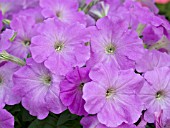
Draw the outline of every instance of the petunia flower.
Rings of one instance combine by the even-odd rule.
[[[4,109],[0,108],[0,128],[14,128],[14,118],[9,112]]]
[[[120,19],[124,20],[129,24],[128,27],[129,28],[135,30],[136,30],[139,24],[149,24],[151,20],[151,18],[154,14],[148,9],[150,8],[143,7],[140,3],[133,0],[126,0],[123,4],[123,6],[121,6],[115,10],[113,12],[111,8],[109,11],[108,16],[109,17],[114,19],[115,16],[119,16]],[[147,18],[146,16],[147,14]]]
[[[77,24],[67,24],[54,19],[49,19],[44,22],[40,28],[41,34],[38,35],[32,38],[31,42],[32,42],[30,50],[31,50],[32,56],[35,61],[39,63],[46,61],[45,62],[45,66],[51,71],[55,73],[58,73],[64,76],[67,72],[72,70],[72,67],[79,66],[84,66],[86,62],[90,57],[90,46],[86,45],[89,40],[89,36],[88,32],[84,26],[76,23]]]
[[[89,31],[90,31],[91,35],[91,47],[92,51],[91,60],[93,61],[97,61],[94,63],[100,63],[98,62],[105,63],[115,64],[117,68],[124,69],[134,68],[135,62],[135,60],[141,58],[143,51],[143,47],[142,40],[140,40],[135,31],[129,30],[127,29],[128,24],[125,22],[118,19],[120,18],[116,17],[113,21],[106,17],[97,21],[96,26],[97,27],[91,27]]]
[[[88,113],[84,110],[84,106],[85,102],[84,99],[82,99],[83,92],[82,91],[83,87],[87,85],[85,84],[90,81],[91,81],[88,75],[89,75],[89,68],[86,67],[82,68],[76,67],[75,69],[71,71],[67,74],[66,75],[65,79],[60,83],[60,87],[61,91],[60,94],[60,98],[62,102],[65,106],[67,106],[71,113],[79,115],[87,115]]]
[[[58,114],[62,112],[66,109],[62,103],[61,102],[59,96],[60,91],[59,84],[62,79],[62,77],[58,75],[53,74],[42,64],[38,64],[31,59],[28,59],[27,61],[27,65],[21,68],[14,74],[13,78],[15,86],[14,85],[14,90],[16,94],[22,97],[22,105],[29,111],[31,115],[36,116],[37,116],[38,119],[43,119],[47,117],[49,113],[50,112],[54,112],[52,113]]]
[[[11,22],[10,25],[11,29],[15,31],[16,32],[17,32],[16,36],[12,43],[11,47],[7,50],[9,53],[22,59],[27,58],[28,54],[30,54],[29,45],[30,47],[31,42],[31,38],[36,35],[37,32],[35,28],[34,27],[35,23],[35,19],[33,17],[27,16],[17,16],[19,17],[15,17]]]
[[[9,105],[14,105],[19,103],[21,99],[20,97],[16,95],[12,89],[13,89],[14,84],[12,78],[12,77],[14,73],[14,72],[18,70],[18,66],[17,66],[14,64],[9,62],[7,63],[6,63],[1,66],[0,67],[0,108],[4,107],[6,104]]]
[[[86,84],[83,89],[83,98],[85,101],[85,110],[90,114],[97,114],[97,119],[98,117],[99,122],[107,126],[108,127],[116,127],[120,125],[124,122],[130,124],[134,123],[140,118],[143,107],[142,106],[139,98],[137,94],[140,89],[142,85],[143,81],[142,77],[139,75],[134,73],[133,69],[119,71],[114,68],[112,64],[112,66],[100,64],[98,65],[97,65],[90,71],[89,75],[92,80],[92,81]]]
[[[83,12],[79,12],[78,9],[78,2],[73,0],[48,0],[48,2],[45,0],[40,0],[40,6],[41,6],[43,10],[42,11],[42,15],[46,18],[51,18],[55,17],[60,20],[67,23],[79,22],[80,23],[85,24],[85,18]]]
[[[138,72],[142,72],[144,73],[151,70],[154,70],[155,67],[159,67],[157,68],[163,67],[170,66],[170,56],[166,53],[162,53],[158,51],[154,50],[150,51],[146,51],[143,55],[143,57],[136,61],[136,69]]]
[[[142,38],[145,44],[147,44],[148,46],[152,45],[151,46],[160,40],[161,38],[164,34],[164,28],[163,27],[159,27],[151,25],[147,25],[144,29],[142,33],[143,37]]]
[[[14,16],[16,17],[21,16],[25,16],[34,18],[36,23],[40,23],[44,21],[44,18],[41,13],[42,9],[38,6],[34,8],[30,8],[22,10],[18,13],[17,12]]]
[[[147,122],[152,123],[154,122],[154,115],[156,112],[158,113],[162,111],[163,109],[164,117],[167,117],[165,118],[170,119],[169,111],[170,105],[169,99],[170,95],[170,68],[168,67],[163,67],[161,68],[155,68],[154,70],[146,72],[144,75],[144,77],[146,80],[146,81],[143,86],[140,92],[140,96],[142,100],[144,103],[145,107],[147,111],[145,113],[144,118]],[[163,123],[164,121],[166,119],[163,119]]]

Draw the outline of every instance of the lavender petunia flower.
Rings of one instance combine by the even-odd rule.
[[[139,72],[144,72],[144,73],[150,70],[152,70],[156,67],[161,68],[159,67],[164,67],[168,66],[166,67],[170,66],[170,56],[168,54],[159,52],[160,51],[153,50],[151,51],[147,51],[144,53],[142,58],[136,61],[136,70]]]
[[[41,14],[42,9],[38,6],[38,7],[26,9],[21,11],[15,15],[13,16],[17,17],[20,16],[24,16],[31,17],[35,19],[36,23],[40,23],[44,21],[44,18]]]
[[[55,73],[60,73],[58,74],[64,75],[69,71],[71,71],[73,66],[84,66],[87,60],[89,59],[90,55],[90,47],[86,46],[86,42],[90,41],[89,40],[89,36],[88,32],[84,26],[79,24],[73,24],[69,25],[54,19],[49,19],[44,22],[40,28],[41,34],[32,38],[31,50],[32,56],[35,61],[39,63],[45,61],[45,66],[51,71]]]
[[[133,0],[126,0],[123,5],[124,6],[121,6],[117,9],[114,11],[113,12],[110,8],[108,15],[111,18],[115,16],[119,16],[120,18],[120,19],[124,20],[129,24],[128,27],[134,30],[138,29],[137,28],[140,23],[143,24],[148,24],[150,22],[151,18],[151,17],[153,14],[148,8],[142,7],[142,5],[140,3],[136,2]],[[147,18],[146,16],[147,14]]]
[[[145,44],[149,45],[147,46],[155,44],[158,40],[159,41],[164,34],[164,30],[163,27],[158,27],[151,25],[147,25],[143,31],[142,33],[143,37],[142,38]]]
[[[116,19],[113,21],[110,20],[106,17],[97,21],[96,25],[97,27],[90,27],[91,37],[92,58],[92,61],[96,60],[96,63],[100,62],[105,63],[110,63],[116,65],[116,67],[120,68],[121,69],[125,69],[134,68],[135,64],[135,60],[141,58],[143,51],[144,48],[143,47],[142,40],[139,39],[136,32],[129,30],[127,30],[127,28],[128,24],[126,22]]]
[[[40,0],[40,5],[43,9],[42,11],[42,15],[46,18],[50,18],[55,17],[60,20],[67,23],[79,22],[80,23],[85,24],[85,19],[83,18],[85,18],[83,13],[78,11],[78,2],[73,0],[48,0],[48,2],[45,0]]]
[[[10,16],[12,15],[16,12],[17,12],[22,9],[22,2],[24,1],[20,0],[0,0],[0,10],[1,10],[3,15],[7,18],[11,18],[9,19],[13,18]]]
[[[83,92],[82,91],[83,87],[87,85],[85,84],[90,81],[91,81],[88,75],[89,75],[89,68],[86,67],[82,68],[76,67],[75,69],[67,74],[65,79],[60,83],[60,87],[61,91],[60,94],[60,98],[62,102],[65,106],[67,106],[71,113],[79,115],[87,115],[88,113],[84,110],[84,106],[85,102],[84,99],[82,99]]]
[[[9,112],[4,109],[0,108],[0,128],[14,128],[14,118]]]
[[[83,128],[138,128],[133,124],[126,124],[124,123],[117,127],[108,127],[102,124],[98,121],[97,116],[86,116],[88,117],[83,117],[80,122],[83,126]]]
[[[27,57],[30,52],[29,47],[31,43],[31,38],[37,33],[35,29],[34,30],[35,21],[33,17],[21,16],[19,16],[15,18],[11,21],[10,26],[12,27],[10,28],[16,31],[17,33],[16,37],[13,42],[11,46],[7,51],[11,54],[18,57],[23,59]]]
[[[37,116],[38,119],[43,119],[47,117],[50,111],[56,114],[58,114],[62,112],[66,109],[61,102],[59,96],[60,91],[59,84],[62,79],[62,77],[51,73],[48,69],[46,69],[44,65],[35,63],[32,59],[28,59],[27,64],[27,65],[21,68],[16,72],[15,73],[13,78],[15,86],[14,85],[14,89],[15,93],[21,96],[22,96],[22,105],[29,111],[31,115],[36,116]]]
[[[144,76],[144,77],[146,80],[143,87],[142,88],[140,94],[140,96],[145,105],[145,107],[147,110],[145,113],[144,117],[147,122],[153,123],[154,121],[154,116],[155,112],[159,112],[158,113],[163,110],[164,116],[168,119],[170,119],[169,111],[170,105],[170,98],[169,100],[170,94],[170,69],[167,67],[164,67],[160,68],[155,68],[154,70],[146,72]],[[162,120],[164,121],[165,118]]]
[[[92,82],[87,83],[85,87],[84,85],[83,92],[83,98],[85,101],[85,110],[90,114],[97,114],[97,119],[98,117],[99,122],[107,126],[108,127],[116,127],[123,123],[124,122],[130,124],[134,123],[139,119],[141,115],[141,111],[143,110],[139,97],[138,98],[137,93],[140,89],[142,85],[143,81],[142,77],[139,75],[134,73],[133,69],[119,71],[114,69],[113,66],[104,65],[100,64],[101,65],[97,65],[91,70],[89,75],[92,80]]]
[[[12,79],[13,74],[17,69],[18,71],[18,67],[17,66],[13,64],[8,62],[9,63],[6,63],[0,67],[0,108],[4,107],[6,104],[9,105],[13,105],[19,103],[21,99],[19,96],[15,95],[15,94],[12,89],[14,85]]]

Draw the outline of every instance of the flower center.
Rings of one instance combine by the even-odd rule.
[[[109,54],[113,54],[115,52],[116,48],[111,44],[109,45],[105,48],[106,53]]]
[[[106,96],[107,98],[114,94],[115,94],[115,90],[113,89],[108,89],[106,92]]]
[[[156,94],[156,98],[159,99],[163,96],[164,96],[164,92],[162,91],[158,91]]]
[[[57,52],[61,51],[64,47],[63,43],[56,43],[54,47]]]
[[[29,46],[31,43],[31,41],[30,40],[26,40],[23,42],[25,46]]]
[[[51,76],[44,76],[43,79],[44,84],[49,85],[47,86],[51,85],[52,80]]]
[[[85,84],[86,83],[81,82],[83,83],[79,83],[81,84],[79,86],[80,90],[82,90]]]
[[[62,12],[58,11],[57,10],[56,15],[58,18],[61,18],[61,13]]]

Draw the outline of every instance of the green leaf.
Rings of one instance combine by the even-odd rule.
[[[60,116],[58,120],[57,125],[58,126],[63,124],[70,120],[74,120],[79,116],[71,114],[68,110],[64,112],[60,115]]]
[[[165,15],[168,20],[170,20],[170,10],[169,12],[170,8],[170,3],[166,4],[157,4],[157,8],[158,7],[160,11],[159,10],[159,14],[164,15]]]
[[[32,121],[36,119],[36,117],[31,116],[27,110],[23,109],[22,112],[22,121],[27,122]]]
[[[29,126],[28,128],[56,128],[57,126],[57,119],[53,117],[48,116],[46,119],[42,120],[35,119]]]
[[[155,128],[154,124],[149,124],[149,122],[146,126],[146,128]]]

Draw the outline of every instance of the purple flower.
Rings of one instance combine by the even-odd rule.
[[[54,19],[49,19],[44,22],[40,28],[41,34],[32,38],[31,50],[32,56],[35,61],[39,63],[45,61],[45,65],[50,71],[64,75],[69,71],[72,70],[72,67],[77,66],[84,66],[87,60],[89,59],[90,55],[90,51],[89,46],[86,46],[86,42],[90,41],[89,40],[89,36],[88,32],[84,26],[79,24],[67,24]]]
[[[16,17],[12,20],[10,24],[11,28],[12,29],[16,31],[17,33],[17,35],[11,46],[7,51],[11,54],[20,58],[22,58],[22,59],[27,57],[30,52],[29,47],[29,46],[31,43],[31,39],[36,33],[36,29],[34,28],[35,22],[34,18],[32,17],[23,16],[20,16]]]
[[[164,34],[164,30],[163,27],[158,27],[150,25],[147,25],[143,31],[142,33],[143,37],[142,38],[145,44],[147,44],[149,46],[154,44],[160,40]]]
[[[147,7],[152,11],[152,12],[157,14],[159,11],[159,10],[155,4],[155,0],[136,0],[136,1],[141,3],[142,6]]]
[[[113,22],[106,17],[97,21],[96,26],[98,27],[92,27],[90,28],[91,36],[91,40],[92,56],[91,60],[94,61],[96,61],[96,63],[102,62],[103,63],[110,63],[116,65],[116,67],[123,69],[134,68],[135,62],[133,62],[137,59],[141,58],[143,51],[143,46],[142,42],[134,31],[128,30],[127,29],[128,24],[126,22],[116,19],[115,18]]]
[[[126,124],[124,123],[117,127],[108,127],[102,124],[98,121],[97,116],[86,116],[88,117],[83,117],[80,122],[83,126],[83,128],[137,128],[135,125],[131,124]]]
[[[67,106],[71,113],[79,115],[87,115],[87,113],[84,109],[84,105],[85,103],[84,99],[82,99],[83,92],[82,91],[83,87],[87,85],[85,84],[90,81],[91,81],[88,75],[89,75],[89,68],[86,67],[82,68],[76,67],[75,69],[67,74],[64,80],[60,83],[60,87],[61,91],[60,94],[60,98],[62,102],[65,106]]]
[[[168,119],[170,119],[170,114],[169,116],[170,108],[170,83],[170,69],[167,67],[163,67],[161,68],[155,68],[154,70],[146,72],[144,76],[144,78],[146,79],[146,83],[145,81],[144,85],[141,90],[140,95],[141,98],[144,103],[145,107],[147,110],[144,117],[147,122],[153,123],[154,121],[154,116],[155,112],[159,112],[158,113],[163,110],[164,116],[165,117]],[[165,119],[164,117],[163,121]]]
[[[31,17],[35,19],[36,23],[39,23],[44,21],[44,18],[41,14],[42,9],[38,6],[39,7],[34,8],[30,8],[28,9],[22,10],[18,13],[15,15],[14,16],[16,17],[21,16],[25,15],[23,16]]]
[[[137,74],[136,75],[132,69],[119,71],[112,67],[115,65],[109,66],[110,65],[105,65],[99,64],[101,65],[97,65],[91,70],[89,75],[92,80],[92,82],[87,83],[85,87],[84,85],[83,92],[83,98],[85,101],[85,110],[90,114],[97,114],[97,119],[98,117],[99,122],[107,126],[108,127],[116,127],[118,126],[124,122],[130,124],[134,123],[140,118],[142,109],[143,109],[140,100],[137,95],[137,94],[140,89],[143,82],[143,80],[141,76]]]
[[[161,68],[159,67],[170,66],[170,56],[168,54],[159,52],[160,51],[153,50],[151,51],[146,51],[143,55],[143,57],[136,61],[136,70],[139,72],[144,72],[144,73],[150,70],[152,70],[156,67]]]
[[[4,109],[0,108],[0,116],[1,114],[0,119],[0,128],[14,128],[14,118],[9,112]]]
[[[21,68],[16,72],[15,73],[13,78],[15,85],[14,87],[15,93],[21,96],[22,96],[22,105],[29,111],[31,115],[36,116],[37,116],[38,119],[43,119],[47,117],[50,111],[56,114],[58,114],[62,112],[66,109],[61,102],[59,96],[60,91],[59,84],[62,79],[62,77],[51,73],[48,69],[46,69],[44,65],[35,63],[32,59],[28,59],[27,64],[27,65]]]
[[[14,85],[12,79],[13,74],[17,69],[18,71],[18,67],[17,66],[13,64],[8,62],[9,63],[6,63],[0,67],[0,108],[4,107],[6,104],[9,105],[13,105],[19,103],[21,99],[19,96],[15,95],[15,94],[12,89]]]
[[[143,36],[143,38],[142,38],[148,49],[156,49],[162,52],[165,52],[170,53],[170,37],[169,30],[168,30],[161,26],[157,27],[156,26],[148,25],[144,30],[142,34]]]
[[[46,18],[50,18],[55,17],[60,20],[64,22],[70,23],[77,22],[85,24],[85,19],[83,18],[85,18],[83,13],[78,11],[78,2],[75,0],[76,1],[70,0],[48,0],[48,2],[45,0],[40,0],[40,5],[43,9],[42,11],[42,15]]]
[[[0,10],[1,10],[3,15],[8,18],[12,18],[11,15],[15,13],[21,9],[22,9],[22,0],[0,0]]]
[[[131,1],[133,0],[126,0],[123,5],[124,6],[121,6],[117,9],[113,11],[111,8],[109,11],[108,16],[111,18],[115,16],[119,16],[119,18],[126,21],[129,25],[128,27],[134,30],[136,30],[140,22],[140,24],[148,24],[150,22],[151,18],[153,15],[153,14],[148,8],[144,7],[142,7],[142,5],[138,2],[133,1],[135,0]],[[147,18],[146,16],[147,14]]]

